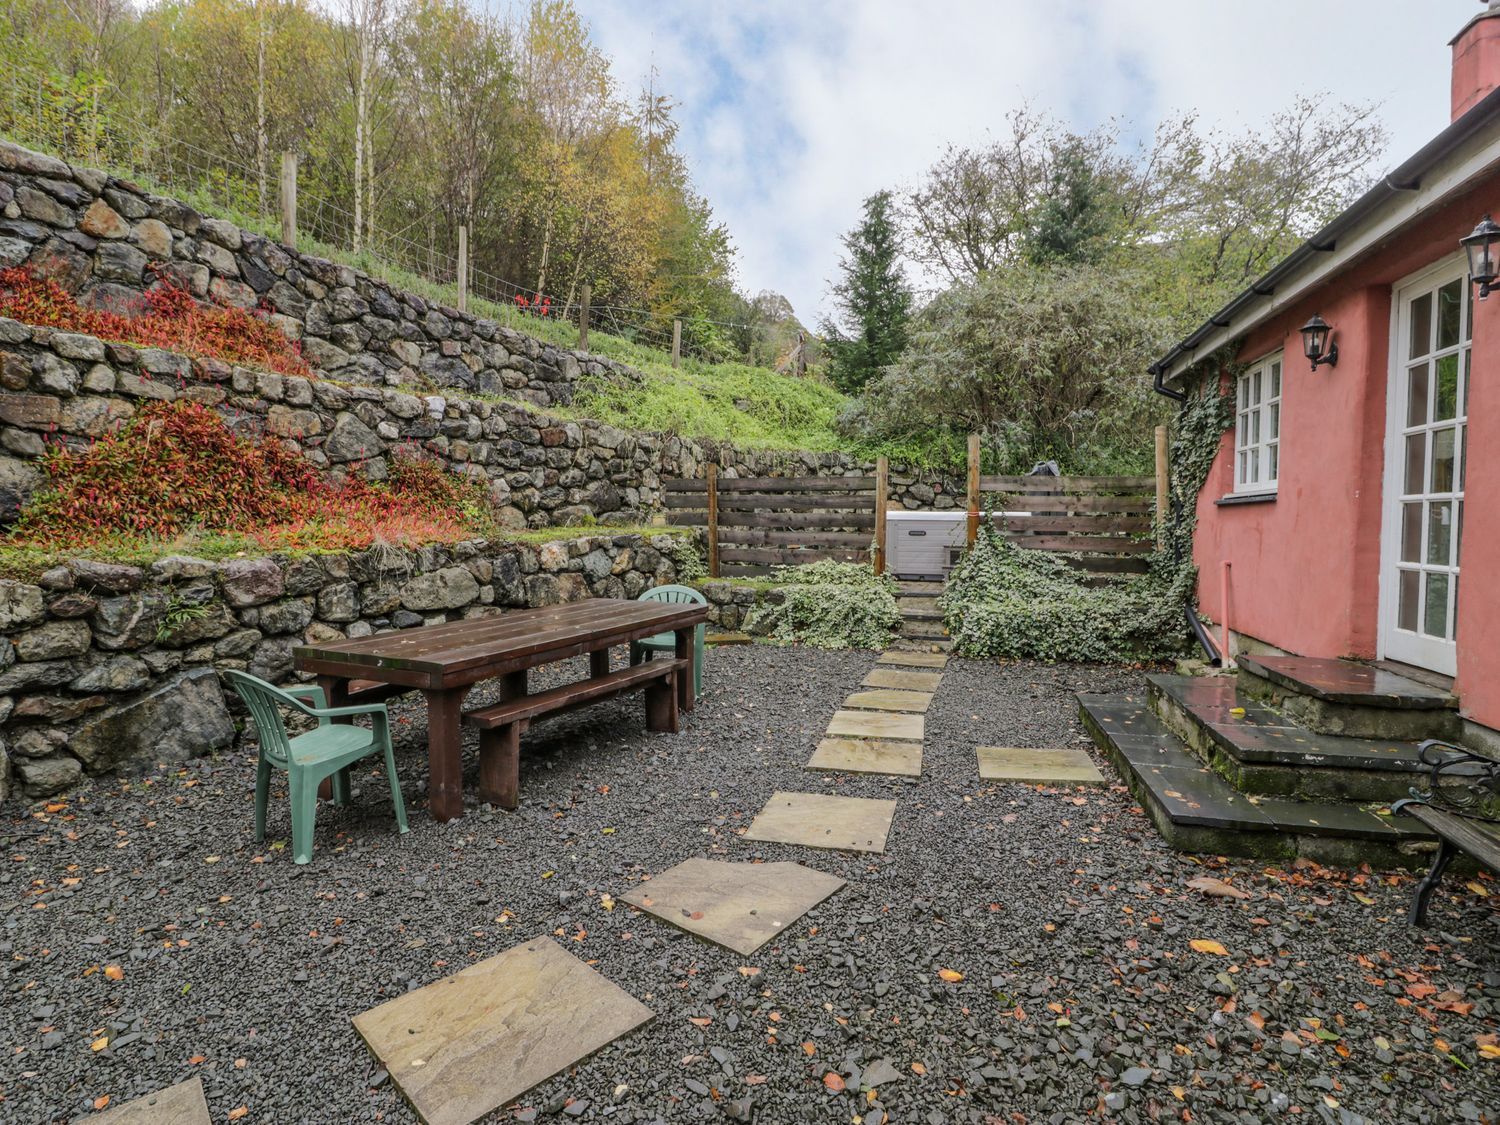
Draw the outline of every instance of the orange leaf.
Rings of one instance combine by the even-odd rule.
[[[1206,939],[1193,939],[1190,943],[1191,948],[1196,952],[1224,956],[1228,955],[1226,948],[1219,942]]]
[[[240,1105],[234,1109],[230,1110],[226,1117],[230,1121],[235,1121],[240,1119],[248,1114],[248,1108],[244,1105]]]
[[[712,1022],[711,1018],[703,1017],[689,1017],[689,1022],[698,1027],[708,1027]]]
[[[949,969],[941,969],[937,975],[943,980],[950,983],[962,982],[965,979],[963,974],[957,971]]]
[[[804,1041],[802,1044],[802,1048],[805,1055],[812,1056],[816,1054],[816,1046],[810,1041]]]
[[[111,964],[105,968],[104,974],[108,979],[118,981],[123,979],[125,974],[122,967],[117,964]]]
[[[913,1062],[910,1069],[919,1076],[926,1074],[926,1069],[923,1063],[919,1062]]]
[[[111,1099],[111,1095],[105,1094],[95,1099],[93,1103],[93,1109],[97,1111],[106,1108]]]
[[[843,1078],[839,1074],[832,1072],[825,1074],[823,1081],[826,1088],[833,1092],[838,1092],[842,1091],[846,1088],[846,1084]]]

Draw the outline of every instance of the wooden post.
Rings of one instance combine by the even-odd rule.
[[[805,331],[799,330],[798,335],[796,370],[798,377],[805,377],[807,364],[806,361],[806,336]]]
[[[1168,428],[1164,425],[1160,425],[1155,428],[1155,468],[1157,541],[1159,547],[1163,548],[1169,514],[1170,498]]]
[[[967,458],[967,544],[971,546],[976,542],[979,524],[980,480],[980,439],[978,434],[971,434],[968,439]]]
[[[458,308],[460,312],[467,312],[468,284],[468,227],[462,224],[458,229],[457,278],[457,296]]]
[[[886,524],[889,484],[889,471],[888,458],[882,455],[877,458],[876,469],[875,502],[875,535],[873,569],[877,576],[884,574],[886,567],[886,549],[887,545]]]
[[[587,350],[591,299],[591,285],[585,281],[581,288],[581,293],[579,317],[579,327],[578,350]]]
[[[717,579],[720,575],[718,517],[717,464],[709,463],[707,467],[707,506],[708,564],[710,577]]]
[[[295,152],[283,152],[281,158],[280,191],[281,221],[281,242],[291,248],[295,248],[297,239],[297,176],[298,158]]]
[[[671,363],[674,368],[679,366],[681,351],[681,322],[680,318],[674,318],[673,325],[673,332],[671,354]]]

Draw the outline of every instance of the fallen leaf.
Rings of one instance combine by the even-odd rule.
[[[1211,897],[1229,898],[1241,900],[1250,899],[1250,895],[1222,880],[1207,876],[1201,876],[1191,880],[1186,884],[1188,888],[1196,890]]]
[[[912,1062],[910,1069],[919,1076],[925,1075],[927,1071],[924,1065],[920,1062]]]
[[[695,1026],[700,1027],[706,1027],[711,1025],[713,1019],[706,1017],[689,1017],[689,1022]]]
[[[123,968],[117,964],[111,964],[104,969],[104,974],[108,979],[118,981],[123,979],[125,974]]]
[[[1224,956],[1228,955],[1226,948],[1219,942],[1206,939],[1194,939],[1190,942],[1190,946],[1195,952]]]
[[[206,1061],[206,1057],[200,1054],[195,1054],[188,1059],[188,1063],[191,1065],[198,1065]]]
[[[107,1047],[109,1042],[108,1037],[101,1037],[94,1040],[91,1044],[91,1050],[95,1052],[101,1051]]]
[[[93,1103],[93,1109],[97,1111],[106,1108],[110,1102],[112,1096],[105,1094],[95,1099]]]
[[[228,1112],[227,1117],[228,1121],[235,1121],[245,1117],[248,1113],[248,1109],[246,1105],[241,1105]]]
[[[738,971],[743,977],[753,977],[760,974],[761,970],[759,967],[747,966],[741,966]]]
[[[840,1092],[846,1089],[846,1084],[843,1078],[835,1072],[830,1072],[824,1075],[823,1081],[826,1088],[833,1092]]]
[[[949,969],[941,969],[938,973],[939,978],[950,983],[956,983],[965,980],[963,973]]]
[[[812,1056],[816,1054],[816,1046],[810,1041],[804,1041],[802,1044],[802,1049],[805,1055]]]

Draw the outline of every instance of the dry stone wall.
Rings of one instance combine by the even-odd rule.
[[[545,606],[600,596],[630,598],[678,576],[671,552],[678,536],[600,535],[534,545],[479,541],[415,550],[377,548],[363,552],[302,557],[236,558],[219,562],[178,555],[138,567],[79,559],[54,567],[34,581],[0,580],[0,800],[12,789],[33,799],[61,792],[85,776],[181,760],[230,746],[236,729],[215,669],[239,668],[276,683],[291,680],[293,646],[499,613],[507,608]]]

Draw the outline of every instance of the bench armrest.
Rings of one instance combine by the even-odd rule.
[[[1427,790],[1411,789],[1413,800],[1438,807],[1444,806],[1472,813],[1500,802],[1500,761],[1486,755],[1433,738],[1420,744],[1419,753],[1421,762],[1430,768]]]

